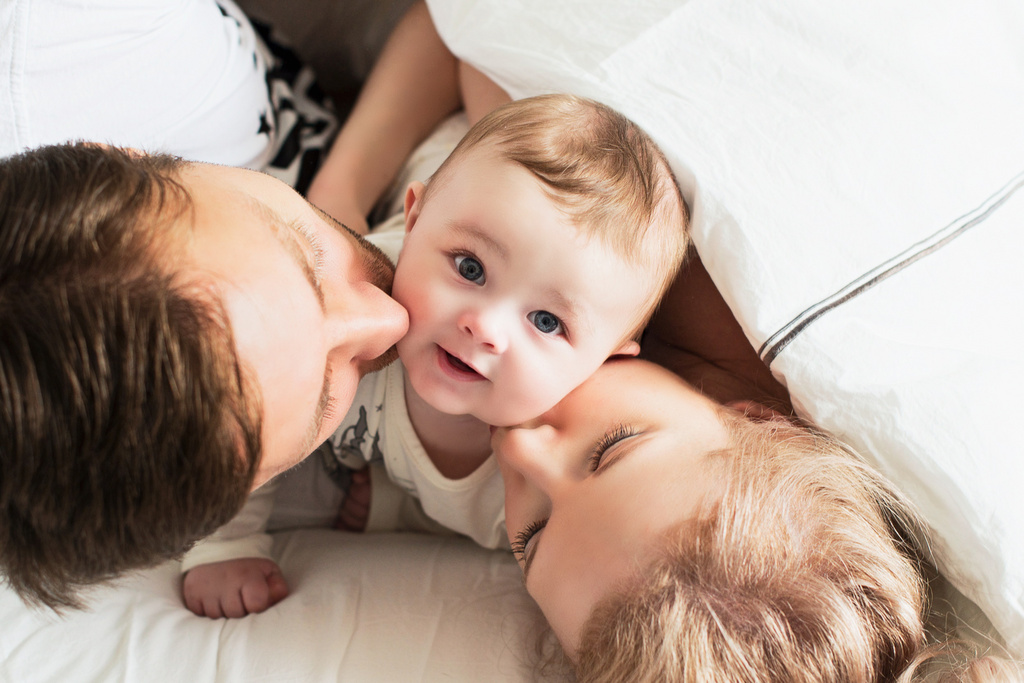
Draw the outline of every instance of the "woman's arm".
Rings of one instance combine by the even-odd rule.
[[[413,4],[391,34],[359,95],[352,112],[308,191],[309,200],[353,229],[364,234],[368,231],[366,217],[417,145],[446,117],[464,105],[471,125],[492,109],[510,99],[506,93],[482,73],[456,59],[440,39],[424,1]]]
[[[695,250],[691,249],[686,264],[667,293],[644,335],[641,356],[671,369],[710,397],[720,402],[755,401],[784,413],[792,413],[792,407],[788,392],[772,375],[750,344],[737,321],[708,274]]]
[[[458,66],[460,93],[469,125],[473,125],[493,109],[511,101],[510,96],[491,79],[475,68],[464,62],[459,61]]]
[[[417,144],[424,139],[436,125],[460,106],[458,63],[437,34],[424,1],[419,1],[411,7],[393,31],[360,94],[351,114],[339,134],[308,192],[310,201],[360,233],[367,232],[366,217]]]

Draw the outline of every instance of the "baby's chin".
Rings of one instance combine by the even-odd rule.
[[[409,381],[419,398],[435,410],[450,415],[467,415],[495,427],[514,427],[537,417],[552,407],[546,403],[535,402],[514,408],[508,405],[509,401],[503,401],[492,395],[481,404],[467,405],[448,396],[437,396],[429,386],[420,386],[415,372],[409,372],[408,377]]]
[[[547,403],[535,402],[514,410],[510,410],[507,402],[502,406],[499,401],[499,405],[485,405],[475,409],[471,415],[494,427],[514,427],[520,425],[536,418],[548,411],[552,406]]]

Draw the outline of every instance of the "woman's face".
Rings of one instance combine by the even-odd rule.
[[[505,483],[506,517],[510,540],[524,573],[527,589],[541,608],[565,650],[572,656],[576,649],[581,628],[599,600],[652,559],[664,532],[693,516],[707,495],[715,495],[717,481],[704,455],[728,445],[728,435],[718,416],[717,406],[667,370],[646,362],[631,359],[608,361],[597,373],[540,418],[517,427],[497,429],[492,440]]]

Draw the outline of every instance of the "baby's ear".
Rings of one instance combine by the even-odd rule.
[[[426,186],[420,181],[412,181],[408,187],[406,193],[404,205],[405,227],[407,233],[411,231],[422,209],[424,191]]]
[[[609,357],[634,357],[638,355],[640,350],[640,347],[639,343],[633,340],[629,340],[622,343]]]

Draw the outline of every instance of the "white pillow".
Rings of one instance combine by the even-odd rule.
[[[589,2],[585,6],[541,0],[428,0],[439,33],[456,54],[490,75],[516,98],[552,91],[575,92],[610,104],[637,122],[663,147],[695,212],[694,238],[705,264],[755,347],[789,389],[801,414],[850,441],[916,499],[933,533],[935,557],[953,583],[984,610],[1017,654],[1024,656],[1024,444],[1013,394],[1024,385],[1024,365],[1017,344],[1024,336],[1024,37],[1024,6],[1017,0],[821,3],[814,0]]]

